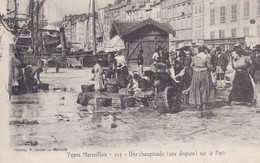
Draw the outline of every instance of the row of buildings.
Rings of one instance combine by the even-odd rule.
[[[96,28],[98,40],[98,47],[101,49],[106,46],[110,39],[110,32],[111,26],[114,21],[139,21],[151,18],[156,21],[163,22],[168,22],[176,32],[176,36],[170,36],[169,40],[171,48],[178,48],[187,45],[197,46],[202,45],[220,46],[226,50],[232,48],[236,43],[247,44],[248,46],[252,46],[259,41],[260,33],[260,0],[116,0],[114,4],[110,4],[105,7],[98,9],[97,14]],[[92,48],[93,45],[92,40],[92,23],[91,18],[93,14],[83,14],[79,15],[71,15],[63,17],[63,26],[65,26],[66,34],[68,40],[76,45],[81,49],[87,50]]]

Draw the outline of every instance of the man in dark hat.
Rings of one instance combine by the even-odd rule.
[[[258,84],[259,83],[260,85],[260,44],[257,44],[253,49],[255,53],[256,57],[252,60],[252,65],[251,63],[250,71],[249,71],[251,76],[252,76],[256,84]]]
[[[218,86],[224,88],[225,86],[225,72],[226,72],[229,61],[227,56],[226,54],[222,52],[222,48],[220,47],[216,47],[216,56],[215,63],[212,64],[216,66],[215,68],[217,84]]]

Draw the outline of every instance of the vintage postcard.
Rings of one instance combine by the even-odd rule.
[[[0,162],[6,163],[23,162],[172,162],[242,162],[259,162],[260,154],[260,0],[254,0],[77,0],[0,0],[0,97],[1,113],[0,117],[1,147]]]

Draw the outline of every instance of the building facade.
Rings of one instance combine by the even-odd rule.
[[[192,3],[192,40],[193,46],[198,46],[203,45],[203,41],[205,37],[205,18],[205,6],[206,0],[193,0]]]
[[[174,0],[176,1],[169,0],[165,0],[164,2],[163,0],[161,7],[162,17],[162,21],[171,23],[172,28],[176,30],[176,36],[174,37],[170,37],[170,46],[176,48],[178,48],[187,45],[192,45],[192,4],[191,0]]]

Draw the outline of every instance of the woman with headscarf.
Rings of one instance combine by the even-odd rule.
[[[101,65],[102,64],[102,60],[100,59],[99,58],[97,62],[94,66],[92,72],[94,73],[95,77],[94,76],[95,82],[94,88],[96,91],[100,91],[104,89],[105,87],[103,78],[102,73],[103,73]]]
[[[189,103],[196,106],[197,109],[200,109],[202,104],[202,110],[206,109],[207,104],[215,101],[215,92],[213,83],[210,75],[210,71],[212,68],[211,62],[210,61],[210,57],[207,56],[208,51],[207,47],[203,46],[199,48],[199,54],[193,57],[191,65],[192,69],[193,67],[193,72],[190,90],[189,99]]]
[[[232,53],[232,68],[236,70],[233,82],[233,86],[228,98],[228,104],[231,105],[231,102],[234,101],[241,102],[245,102],[253,104],[254,98],[254,91],[253,84],[248,71],[249,67],[250,66],[252,62],[250,58],[247,56],[243,56],[244,52],[242,48],[240,47],[236,47]]]

